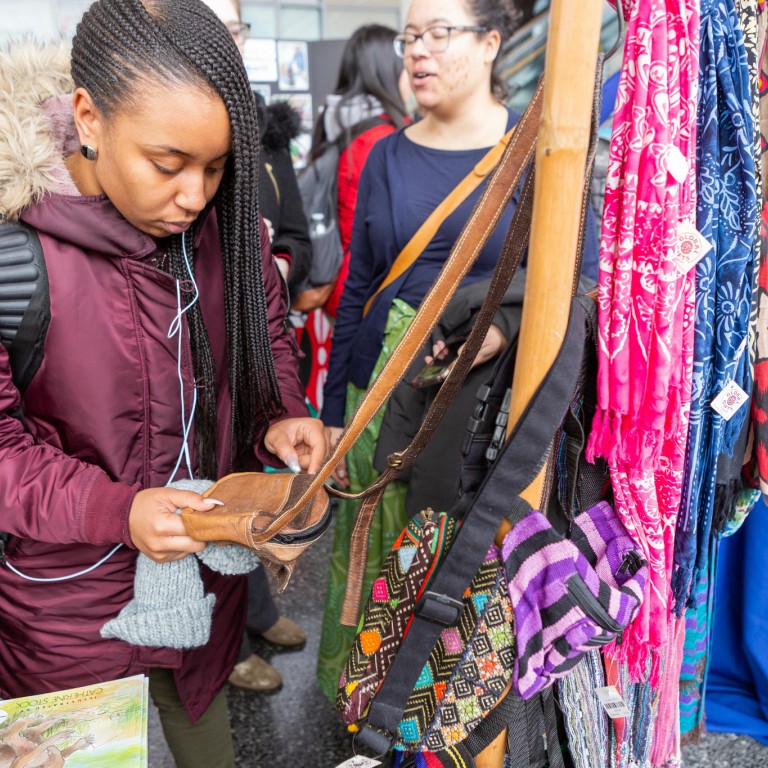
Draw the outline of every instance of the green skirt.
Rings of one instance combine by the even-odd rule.
[[[345,590],[349,560],[351,535],[360,501],[340,500],[336,513],[335,532],[319,653],[317,672],[320,688],[331,701],[335,701],[339,681],[356,632],[356,628],[341,626],[340,619]],[[389,484],[374,514],[369,539],[362,596],[363,608],[384,560],[407,522],[405,507],[406,483],[396,481]],[[372,465],[377,440],[386,405],[385,402],[358,439],[345,458],[350,483],[348,491],[356,493],[368,488],[379,475]],[[371,377],[371,382],[377,376],[415,316],[415,309],[396,298],[390,310],[384,334],[382,349]],[[349,421],[366,391],[349,384],[347,392],[345,421]]]

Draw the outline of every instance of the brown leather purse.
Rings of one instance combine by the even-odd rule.
[[[507,142],[497,166],[446,262],[398,346],[366,394],[328,459],[316,475],[276,473],[237,473],[223,477],[205,493],[224,503],[210,511],[201,512],[186,508],[181,513],[188,533],[194,540],[241,544],[255,551],[276,578],[280,589],[287,584],[298,556],[325,531],[330,522],[330,492],[339,497],[364,500],[353,535],[353,551],[347,595],[350,615],[358,610],[362,578],[370,519],[386,485],[398,475],[399,467],[395,465],[369,488],[358,494],[347,494],[324,485],[336,466],[384,403],[422,348],[438,319],[481,251],[522,179],[533,155],[542,109],[542,83]],[[407,451],[411,463],[428,437]],[[428,425],[424,435],[434,429]]]
[[[223,502],[207,512],[199,512],[188,507],[181,511],[181,516],[190,537],[198,541],[241,544],[253,550],[272,574],[280,591],[287,585],[298,557],[327,530],[331,522],[330,499],[324,486],[313,492],[286,524],[273,536],[265,540],[256,533],[267,529],[281,510],[291,510],[304,498],[314,476],[303,474],[244,472],[225,475],[201,495]]]

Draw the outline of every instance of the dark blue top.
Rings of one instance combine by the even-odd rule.
[[[398,254],[434,209],[489,151],[490,147],[470,150],[439,150],[415,144],[401,130],[375,143],[361,175],[353,227],[349,271],[337,315],[328,376],[324,389],[323,420],[328,426],[343,426],[347,382],[366,389],[381,348],[381,340],[392,301],[397,297],[417,308],[437,276],[485,186],[487,179],[444,221],[435,236],[410,270],[380,293],[364,319],[362,313],[365,303],[385,277]],[[517,191],[464,281],[468,283],[489,277],[495,266],[507,232],[518,196]],[[520,115],[510,110],[507,131],[518,121]]]
[[[365,303],[385,277],[398,254],[436,207],[488,152],[491,147],[469,150],[439,150],[415,144],[401,130],[375,143],[361,175],[352,233],[350,267],[337,315],[328,377],[324,389],[323,421],[328,425],[342,426],[347,382],[366,388],[379,353],[387,316],[393,300],[397,297],[417,308],[433,283],[485,186],[485,181],[444,221],[435,236],[410,270],[379,295],[364,319],[361,314]],[[488,277],[492,272],[502,247],[514,208],[514,201],[508,208],[464,281],[471,282]],[[510,110],[507,131],[520,117]]]

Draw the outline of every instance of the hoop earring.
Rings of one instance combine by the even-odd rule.
[[[85,144],[80,147],[81,154],[88,160],[93,161],[97,160],[97,151],[90,145]]]

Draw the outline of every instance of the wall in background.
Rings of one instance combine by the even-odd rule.
[[[251,23],[253,37],[278,38],[293,40],[346,39],[357,27],[367,23],[379,23],[399,28],[408,4],[405,0],[242,0],[244,20]],[[24,34],[31,34],[46,41],[60,36],[71,37],[77,22],[92,0],[0,0],[0,42]]]

